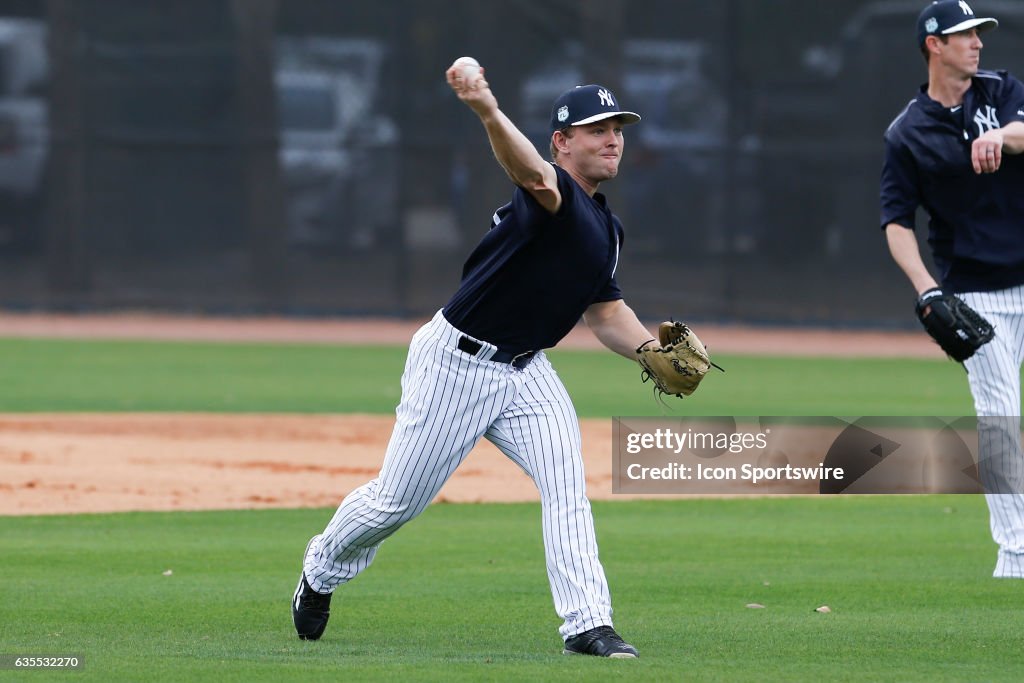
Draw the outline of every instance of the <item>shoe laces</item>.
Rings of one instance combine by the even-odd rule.
[[[625,642],[612,627],[606,625],[597,627],[588,632],[585,643],[588,645],[596,640],[603,638],[604,639],[618,645],[625,645]]]

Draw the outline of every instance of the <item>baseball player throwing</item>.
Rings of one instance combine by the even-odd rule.
[[[1020,444],[1020,370],[1024,355],[1024,156],[1024,84],[1005,71],[980,71],[981,32],[999,25],[995,18],[978,18],[965,0],[942,0],[926,6],[917,20],[917,43],[927,62],[928,82],[889,127],[885,135],[885,160],[881,178],[881,221],[892,256],[918,292],[917,312],[926,328],[954,360],[964,361],[979,423],[979,457],[983,469],[988,462],[988,478],[983,474],[993,536],[999,547],[994,577],[1024,578],[1024,501],[1019,481],[1024,465]],[[940,276],[941,287],[923,264],[913,229],[916,210],[920,205],[930,216],[929,241]]]
[[[502,111],[479,66],[460,60],[447,71],[447,81],[454,92],[480,119],[496,158],[515,186],[511,200],[494,211],[489,229],[465,263],[461,284],[446,305],[413,336],[402,381],[402,397],[396,412],[396,423],[379,476],[346,497],[325,529],[309,541],[291,611],[299,638],[317,640],[326,629],[332,592],[370,566],[381,542],[424,510],[481,437],[487,438],[534,480],[540,492],[546,567],[566,653],[622,658],[637,658],[637,651],[613,630],[610,594],[598,553],[590,504],[586,496],[579,425],[572,402],[543,350],[556,345],[582,317],[603,345],[633,360],[652,336],[623,301],[615,276],[624,231],[597,186],[617,175],[624,148],[623,127],[640,121],[639,115],[621,108],[611,90],[594,84],[570,89],[557,98],[552,109],[550,145],[554,163],[547,162]]]

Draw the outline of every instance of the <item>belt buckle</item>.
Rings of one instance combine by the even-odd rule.
[[[457,346],[459,350],[472,356],[476,356],[482,348],[482,345],[464,334],[459,340]]]

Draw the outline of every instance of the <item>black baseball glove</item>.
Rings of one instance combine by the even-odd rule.
[[[994,335],[994,328],[988,321],[959,298],[951,294],[946,294],[938,287],[925,291],[916,301],[916,313],[924,328],[948,356],[959,362],[968,359],[982,346],[990,341]]]

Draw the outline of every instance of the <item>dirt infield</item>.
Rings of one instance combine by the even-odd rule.
[[[394,418],[374,415],[317,416],[180,414],[40,415],[0,415],[0,514],[34,514],[136,510],[164,510],[334,506],[349,491],[373,478],[379,469]],[[438,500],[453,502],[518,501],[538,499],[533,482],[489,443],[482,441],[443,489]],[[594,499],[611,496],[611,420],[591,420],[584,425],[589,490]]]
[[[334,506],[350,490],[372,478],[379,469],[394,417],[360,415],[328,416],[168,414],[38,415],[0,415],[0,514],[39,514],[139,510],[175,510]],[[89,315],[0,314],[0,337],[30,337],[407,344],[419,324],[386,320],[355,321],[248,318],[187,318],[141,314]],[[715,352],[817,355],[941,357],[923,334],[895,334],[702,326],[699,333]],[[439,500],[454,502],[512,501],[537,500],[536,490],[528,477],[487,442],[482,441],[440,493]],[[594,499],[611,498],[611,420],[586,420],[582,423],[589,495]],[[599,346],[587,330],[577,329],[562,344],[570,348],[595,348]]]

